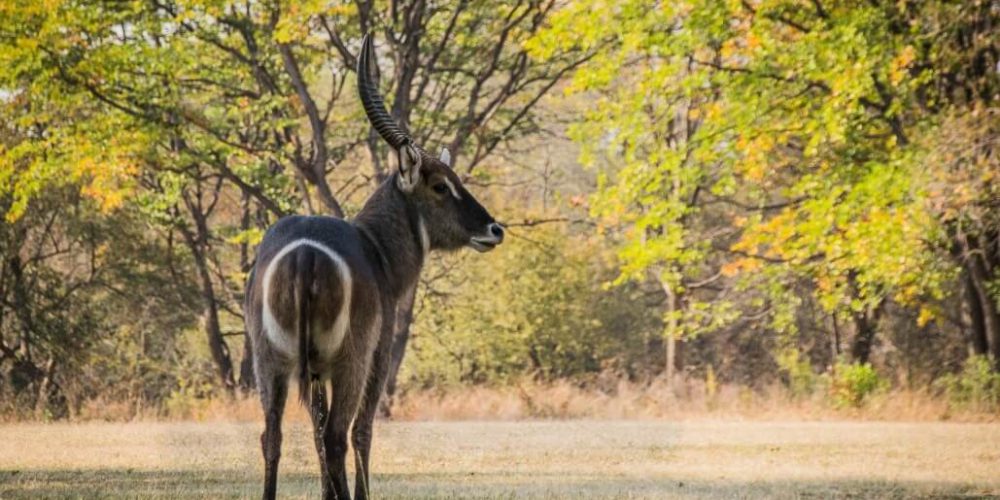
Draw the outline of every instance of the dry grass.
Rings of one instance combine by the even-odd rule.
[[[856,422],[612,421],[576,421],[508,422],[381,422],[376,429],[374,494],[379,498],[516,498],[811,497],[1000,496],[1000,426],[992,424]],[[261,469],[257,437],[262,425],[255,423],[221,422],[97,423],[70,424],[13,424],[0,426],[0,498],[75,497],[179,497],[244,498],[258,495]],[[287,425],[279,491],[282,498],[317,498],[318,475],[308,428],[300,422]]]
[[[981,422],[998,421],[1000,414],[954,407],[943,397],[931,395],[924,391],[897,390],[875,395],[860,408],[836,408],[826,394],[819,392],[807,398],[792,398],[783,387],[773,387],[768,390],[755,391],[739,386],[727,385],[708,389],[701,380],[688,380],[669,387],[661,381],[650,384],[635,384],[612,379],[600,387],[590,386],[584,387],[568,382],[545,384],[526,382],[507,387],[494,388],[477,386],[456,388],[445,391],[412,391],[402,395],[394,405],[393,417],[398,420],[516,420],[529,418],[648,419],[690,420],[695,419],[804,420],[944,421]]]
[[[393,419],[402,421],[563,419],[664,419],[679,420],[716,419],[826,421],[830,420],[994,422],[1000,420],[1000,413],[951,406],[945,398],[922,391],[897,390],[873,396],[862,408],[835,408],[828,397],[821,392],[807,398],[792,398],[781,386],[756,392],[739,386],[721,386],[709,392],[700,380],[688,380],[669,388],[661,382],[636,384],[613,380],[603,384],[582,386],[568,382],[540,383],[524,382],[505,387],[458,387],[445,390],[410,391],[400,396],[394,404]],[[262,418],[259,401],[252,395],[246,398],[203,400],[193,400],[166,413],[158,408],[137,409],[133,406],[120,403],[91,402],[73,419],[79,421],[198,421],[257,422]],[[294,422],[309,422],[308,416],[300,405],[290,403],[285,417]],[[298,399],[292,394],[290,401]]]

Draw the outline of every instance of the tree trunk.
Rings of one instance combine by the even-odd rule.
[[[676,335],[672,332],[667,334],[666,345],[665,376],[668,385],[672,385],[674,377],[676,361]]]
[[[862,312],[852,314],[855,325],[856,333],[852,344],[851,353],[854,362],[862,364],[869,362],[877,328],[878,319],[881,313],[882,308],[881,304]]]
[[[988,344],[988,352],[992,359],[995,370],[1000,370],[1000,315],[995,302],[990,295],[987,285],[988,281],[988,276],[981,261],[974,256],[970,256],[968,267],[972,286],[976,293],[982,314],[985,337]]]
[[[49,404],[49,397],[54,369],[55,362],[54,358],[50,358],[45,367],[41,379],[38,383],[35,405],[35,410],[36,418],[44,418]]]
[[[250,335],[248,331],[244,330],[244,345],[243,356],[240,363],[239,386],[241,391],[246,394],[254,390],[256,386],[253,368],[252,351]],[[241,219],[240,228],[244,233],[249,230],[252,222],[252,210],[250,195],[244,192],[241,201]],[[240,245],[240,267],[241,271],[245,276],[249,273],[252,266],[249,255],[249,244],[244,238]]]
[[[988,352],[988,345],[986,327],[984,313],[978,292],[967,269],[964,271],[962,279],[965,290],[965,296],[966,312],[969,316],[968,335],[970,346],[973,354],[978,355],[986,355]]]
[[[992,360],[994,370],[1000,371],[1000,314],[996,303],[993,299],[987,285],[991,277],[991,269],[986,268],[988,262],[983,254],[983,249],[979,248],[971,237],[966,236],[962,238],[965,267],[970,280],[972,289],[978,297],[978,302],[982,312],[983,324],[985,336],[988,345],[987,350]]]
[[[329,154],[326,143],[326,118],[322,116],[309,90],[290,45],[279,43],[278,48],[286,72],[299,99],[306,116],[309,120],[312,137],[312,150],[310,158],[301,157],[299,151],[296,155],[295,165],[299,172],[316,187],[318,197],[332,215],[339,218],[344,218],[343,210],[333,193],[326,179],[326,170],[329,159]],[[308,190],[303,197],[308,200]]]
[[[244,350],[242,359],[240,365],[239,386],[241,391],[246,395],[256,389],[256,382],[253,368],[252,349],[249,332],[244,332]]]
[[[201,291],[203,306],[203,325],[213,359],[216,365],[220,381],[227,392],[232,393],[235,387],[233,368],[230,352],[222,334],[219,318],[217,301],[210,275],[204,255],[199,252],[195,258],[196,265],[201,282]]]
[[[676,365],[677,337],[678,322],[675,314],[678,307],[678,297],[671,287],[665,283],[660,283],[666,295],[666,304],[667,316],[666,335],[665,342],[666,346],[664,375],[668,386],[672,386],[675,376]]]
[[[340,218],[345,218],[345,213],[333,194],[328,183],[325,178],[319,178],[315,183],[317,190],[317,194],[329,212],[329,215]]]
[[[841,341],[841,335],[839,322],[836,314],[832,314],[831,316],[833,328],[833,335],[831,348],[832,354],[832,363],[834,366],[842,354]]]
[[[415,286],[401,298],[396,310],[390,364],[386,382],[385,393],[380,401],[379,412],[380,416],[390,417],[394,397],[396,393],[398,373],[407,348],[413,316],[416,292]]]
[[[180,230],[192,253],[193,258],[199,277],[203,311],[202,316],[203,326],[220,381],[227,392],[232,393],[236,387],[233,371],[233,367],[229,350],[221,331],[217,299],[206,253],[208,249],[208,234],[207,215],[200,209],[200,204],[188,199],[185,195],[185,203],[194,222],[196,233],[192,233],[189,227],[181,227]]]

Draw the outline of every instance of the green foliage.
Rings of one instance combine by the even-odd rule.
[[[831,380],[831,395],[834,405],[839,408],[858,408],[862,406],[875,394],[886,389],[888,384],[869,363],[849,363],[839,362],[835,368]]]
[[[713,409],[718,405],[719,383],[713,365],[710,364],[706,370],[705,381],[705,392],[706,402],[709,409]]]
[[[769,199],[799,200],[767,217],[760,213],[734,221],[744,234],[731,248],[744,257],[725,264],[727,273],[753,272],[769,260],[778,260],[783,272],[809,276],[816,282],[819,301],[829,310],[858,310],[889,295],[904,300],[941,288],[929,262],[922,239],[934,230],[920,198],[921,157],[887,133],[886,121],[896,120],[896,108],[884,110],[886,117],[865,111],[865,103],[900,97],[927,80],[926,71],[904,72],[915,56],[907,40],[892,36],[887,12],[872,8],[838,7],[800,34],[789,28],[784,11],[812,18],[790,2],[764,1],[752,9],[735,3],[689,1],[665,9],[635,0],[614,6],[600,2],[576,2],[538,43],[543,47],[607,42],[607,60],[577,72],[578,86],[606,93],[576,131],[589,162],[602,150],[624,166],[605,177],[595,198],[594,214],[626,228],[621,250],[624,277],[641,278],[648,269],[658,272],[660,280],[680,288],[679,269],[694,270],[711,255],[694,241],[692,216],[707,209],[697,202],[699,190],[721,197],[745,198],[747,204],[767,204]],[[631,68],[627,77],[601,78],[608,66]],[[848,291],[848,275],[860,285]],[[593,140],[611,129],[610,140]]]
[[[182,269],[185,263],[157,241],[144,238],[145,225],[135,212],[121,209],[107,214],[71,186],[45,190],[30,201],[27,211],[13,222],[0,224],[0,393],[3,397],[5,413],[45,413],[59,418],[76,414],[87,400],[119,401],[128,400],[142,404],[155,404],[175,386],[175,363],[185,355],[173,342],[179,332],[195,323],[191,312],[196,294],[186,280],[160,272],[171,265]],[[12,204],[9,198],[0,198],[0,217]]]
[[[850,322],[889,301],[921,309],[920,323],[930,321],[958,273],[949,253],[953,219],[941,216],[941,205],[969,215],[963,220],[977,221],[994,190],[986,186],[998,174],[988,146],[941,155],[952,144],[988,142],[1000,80],[995,67],[996,38],[985,33],[998,14],[983,2],[927,3],[800,2],[784,0],[737,2],[694,0],[677,2],[579,0],[568,4],[530,45],[536,57],[544,58],[554,48],[600,49],[593,60],[576,71],[570,92],[587,92],[596,96],[570,134],[582,145],[581,161],[600,169],[599,187],[592,199],[592,212],[617,242],[623,280],[651,280],[678,295],[677,332],[718,332],[747,312],[763,309],[772,329],[796,334],[799,306],[819,305],[825,313]],[[970,126],[967,138],[941,142],[942,118],[955,115]],[[935,167],[941,157],[960,172],[972,169],[973,175],[939,175]],[[719,293],[696,290],[709,281]],[[809,297],[797,295],[807,283]]]
[[[429,149],[448,143],[475,184],[491,184],[515,171],[528,173],[495,198],[562,197],[550,182],[578,172],[554,172],[529,144],[501,162],[484,161],[497,148],[562,122],[568,102],[587,106],[569,127],[583,165],[594,173],[572,181],[593,191],[547,213],[557,220],[585,205],[591,217],[585,225],[512,228],[513,240],[488,256],[452,256],[433,261],[426,271],[403,383],[421,387],[455,383],[503,383],[523,377],[584,379],[604,370],[639,379],[662,367],[663,337],[679,339],[684,364],[703,366],[709,399],[747,352],[759,363],[738,375],[766,383],[776,365],[795,398],[822,393],[829,383],[837,406],[860,406],[884,384],[869,364],[839,365],[833,375],[817,375],[860,331],[881,332],[880,315],[897,314],[944,338],[958,330],[943,319],[954,309],[960,269],[979,271],[977,285],[1000,306],[999,197],[1000,73],[996,73],[998,12],[990,2],[608,1],[411,3],[390,9],[387,2],[167,0],[152,3],[0,0],[0,392],[4,409],[58,418],[99,397],[145,405],[163,402],[181,414],[218,392],[209,352],[194,324],[218,324],[216,353],[229,358],[222,334],[240,330],[241,283],[264,228],[279,214],[343,206],[350,214],[387,167],[385,145],[372,141],[354,96],[352,52],[364,29],[378,32],[385,90],[396,111]],[[956,403],[996,408],[996,381],[979,358],[941,384]],[[550,104],[559,121],[532,109],[551,88],[563,88],[577,99]],[[546,164],[541,175],[522,163]]]
[[[402,376],[407,384],[423,387],[460,382],[502,382],[529,375],[544,380],[583,376],[609,370],[630,375],[643,368],[635,362],[645,355],[646,343],[659,327],[643,305],[643,297],[634,288],[604,289],[601,279],[613,277],[600,243],[567,233],[564,228],[540,227],[522,234],[487,256],[456,256],[434,263],[425,273],[430,276],[446,272],[446,276],[428,283],[420,297],[412,344]]]
[[[224,395],[218,383],[214,367],[211,362],[211,355],[203,339],[204,333],[190,329],[183,332],[176,341],[177,346],[175,355],[171,362],[174,374],[170,385],[162,389],[168,389],[170,393],[157,395],[162,402],[162,410],[166,415],[185,417],[195,415],[214,399]]]
[[[777,362],[787,380],[787,387],[791,397],[799,399],[812,396],[823,383],[822,376],[816,373],[808,359],[804,359],[798,349],[786,349],[777,356]]]
[[[956,374],[948,374],[936,382],[937,386],[941,388],[952,403],[960,407],[982,412],[995,412],[1000,410],[1000,374],[992,369],[989,359],[985,356],[972,356],[966,362],[961,372]]]
[[[62,189],[75,192],[109,222],[124,210],[149,225],[132,236],[155,245],[166,244],[176,260],[141,262],[182,282],[196,274],[201,289],[177,311],[178,320],[159,318],[174,337],[196,311],[205,316],[204,324],[226,384],[226,344],[218,327],[240,329],[239,297],[255,244],[275,217],[296,211],[350,213],[390,169],[386,147],[370,133],[353,88],[356,46],[364,32],[378,33],[378,47],[393,110],[430,150],[447,143],[469,172],[506,141],[538,130],[533,107],[560,79],[562,69],[583,55],[576,53],[555,54],[542,64],[526,60],[521,43],[537,30],[553,6],[536,3],[474,2],[447,8],[437,4],[373,2],[168,0],[160,2],[101,2],[0,0],[0,197],[5,225],[23,218],[44,227],[30,212],[32,204]],[[127,385],[130,397],[162,392],[173,383],[145,378],[161,360],[133,361],[115,351],[87,359],[96,369],[134,377]],[[111,321],[112,342],[129,354],[149,348],[144,326]],[[157,353],[171,353],[174,346],[164,341]],[[410,92],[406,97],[393,95],[393,86]],[[480,167],[478,179],[489,178]]]

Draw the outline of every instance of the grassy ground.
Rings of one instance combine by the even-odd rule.
[[[373,491],[377,498],[525,498],[802,497],[861,496],[869,497],[958,496],[967,497],[1000,495],[1000,424],[819,422],[799,423],[755,422],[553,421],[549,422],[427,422],[381,423],[376,430]],[[153,423],[11,424],[0,426],[0,498],[79,497],[253,497],[259,494],[261,463],[258,447],[259,423]],[[300,422],[286,424],[279,493],[282,498],[314,498],[318,496],[318,471],[308,429]]]

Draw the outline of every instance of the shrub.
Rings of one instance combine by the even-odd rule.
[[[809,360],[803,358],[797,349],[786,349],[777,358],[778,364],[783,374],[783,378],[790,393],[793,398],[806,398],[814,393],[822,381],[822,377],[815,373]]]
[[[953,404],[976,411],[994,412],[1000,410],[1000,373],[993,371],[989,361],[986,356],[973,356],[968,359],[961,373],[947,375],[938,380],[937,385],[943,389],[945,394]]]
[[[430,277],[421,288],[411,346],[400,375],[403,387],[440,387],[458,383],[507,383],[527,376],[548,381],[565,378],[586,379],[608,371],[632,376],[637,367],[648,366],[649,339],[662,331],[657,311],[647,306],[648,299],[634,286],[607,288],[602,285],[616,276],[601,240],[585,235],[576,235],[558,227],[548,226],[525,231],[491,254],[460,263],[468,255],[459,254],[430,260],[426,274]]]
[[[834,405],[838,408],[858,408],[864,405],[870,396],[886,388],[887,384],[869,363],[849,363],[838,362],[831,381],[831,393]]]

